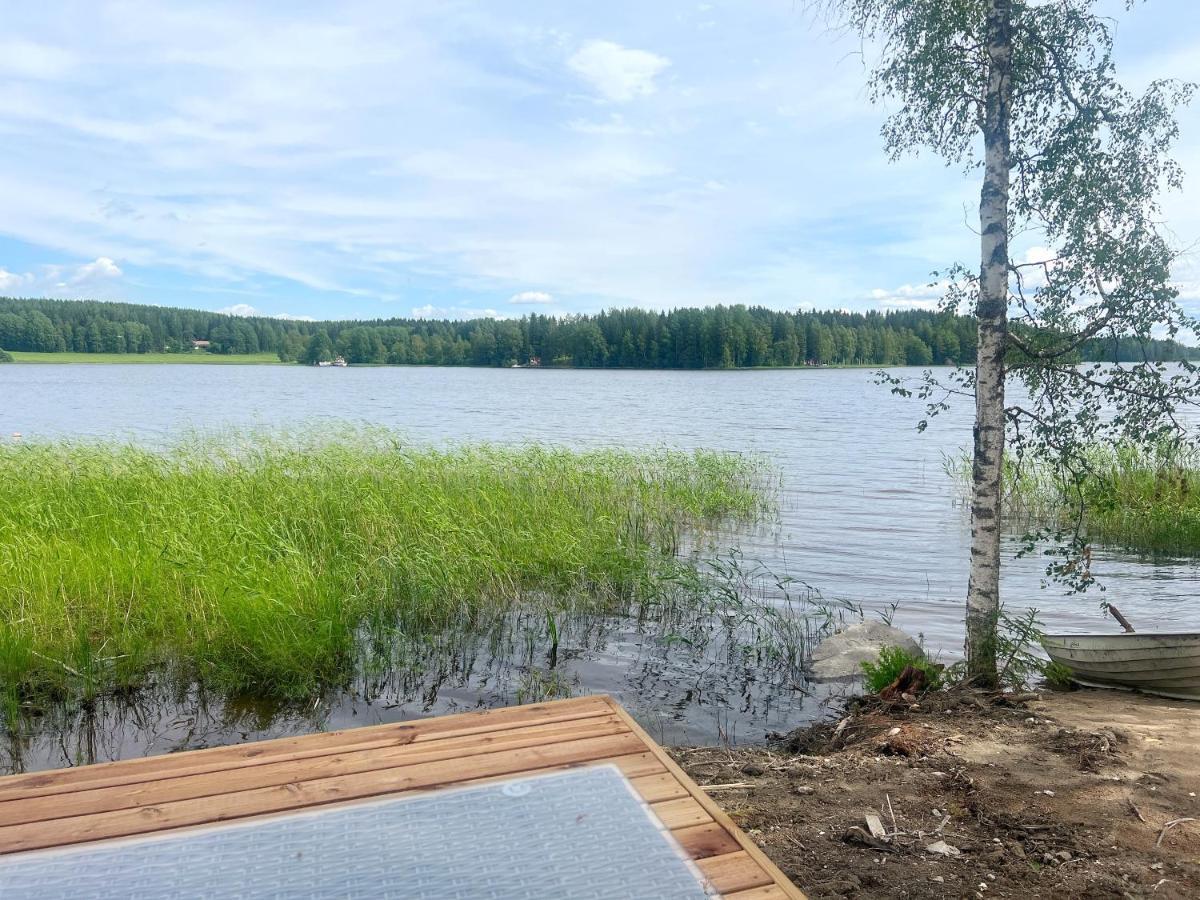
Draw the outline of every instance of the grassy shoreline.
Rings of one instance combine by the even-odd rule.
[[[230,355],[201,352],[126,354],[98,353],[10,351],[14,364],[206,364],[229,365],[300,365],[294,362],[284,363],[273,353]],[[532,367],[536,371],[692,372],[755,372],[778,371],[785,372],[853,369],[888,369],[897,367],[865,363],[859,364],[830,363],[816,366],[799,365],[791,366],[746,366],[730,368],[687,368],[576,366],[548,366]],[[487,365],[465,365],[443,366],[422,364],[354,363],[352,368],[455,368],[459,369],[480,368],[493,369],[498,367]],[[947,365],[929,365],[921,368],[954,368]]]
[[[183,353],[153,353],[139,354],[135,353],[119,354],[62,352],[48,353],[21,351],[9,351],[14,364],[177,364],[242,365],[282,365],[276,354],[268,353],[237,355],[226,355],[197,352]]]
[[[0,683],[11,707],[30,698],[84,699],[106,692],[136,689],[157,673],[224,691],[296,700],[346,682],[373,650],[385,656],[397,642],[472,623],[517,604],[553,615],[569,609],[606,610],[659,602],[662,583],[695,571],[674,556],[681,540],[729,519],[756,519],[770,507],[764,471],[756,459],[720,453],[589,451],[481,446],[438,450],[409,446],[387,431],[360,431],[334,443],[242,435],[196,441],[159,453],[124,444],[50,442],[0,445]]]
[[[1129,447],[1095,447],[1085,452],[1088,472],[1078,486],[1049,464],[1032,462],[1019,469],[1008,464],[1005,474],[1006,517],[1013,523],[1046,523],[1071,529],[1081,508],[1084,533],[1093,541],[1137,552],[1156,554],[1200,555],[1200,456],[1190,451],[1147,451]],[[947,462],[947,469],[964,485],[969,484],[969,459]]]

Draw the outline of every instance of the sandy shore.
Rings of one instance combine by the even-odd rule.
[[[790,749],[732,748],[677,748],[673,754],[791,878],[813,898],[1108,897],[1200,898],[1200,704],[1105,691],[1079,691],[1013,703],[973,694],[896,709],[866,708],[849,715],[840,732],[834,722],[793,735]]]

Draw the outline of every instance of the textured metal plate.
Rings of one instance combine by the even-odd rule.
[[[541,898],[692,900],[710,895],[693,864],[616,768],[600,767],[348,806],[333,807],[160,835],[0,857],[0,898],[253,898],[311,897],[527,900]]]

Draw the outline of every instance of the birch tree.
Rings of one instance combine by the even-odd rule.
[[[1177,131],[1174,109],[1190,97],[1191,85],[1158,80],[1137,96],[1115,79],[1111,22],[1097,13],[1095,0],[836,0],[827,8],[863,39],[864,54],[875,61],[868,80],[872,99],[897,105],[882,131],[892,159],[926,148],[979,176],[979,266],[956,265],[937,277],[946,287],[944,308],[974,313],[978,329],[977,365],[946,377],[927,372],[915,388],[891,378],[895,391],[925,399],[928,416],[944,411],[955,396],[973,397],[975,408],[970,497],[971,540],[966,609],[967,674],[980,686],[994,685],[1000,593],[1002,485],[1005,460],[1048,459],[1069,478],[1084,478],[1095,442],[1149,447],[1189,439],[1175,411],[1200,396],[1200,380],[1191,364],[1168,367],[1149,358],[1126,365],[1077,363],[1083,343],[1102,337],[1149,342],[1153,334],[1189,334],[1196,323],[1183,313],[1169,277],[1176,253],[1165,238],[1157,198],[1161,190],[1180,187],[1181,171],[1167,154]],[[1077,525],[1071,534],[1057,533],[1047,573],[1083,590],[1091,583],[1085,540]],[[1020,403],[1006,401],[1006,381],[1024,384]],[[1047,534],[1030,535],[1029,550]]]

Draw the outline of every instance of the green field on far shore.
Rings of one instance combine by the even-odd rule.
[[[214,354],[205,352],[125,354],[107,353],[59,352],[46,353],[42,352],[9,351],[15,363],[46,364],[50,363],[131,364],[207,364],[276,365],[282,364],[275,353],[267,353],[232,355]]]

